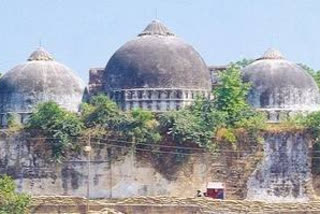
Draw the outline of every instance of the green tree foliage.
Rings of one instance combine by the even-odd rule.
[[[318,112],[314,112],[307,115],[298,115],[294,118],[292,120],[297,124],[307,129],[308,133],[310,133],[313,140],[313,150],[314,154],[313,155],[315,158],[312,159],[312,169],[316,174],[320,174],[320,158],[319,160],[320,154],[320,111],[316,111]]]
[[[216,136],[219,129],[224,130],[218,133],[225,135],[222,137],[230,142],[236,142],[236,137],[233,133],[233,129],[242,128],[248,130],[250,135],[257,141],[259,129],[262,129],[265,123],[265,116],[262,114],[252,109],[247,102],[247,95],[251,85],[243,82],[241,75],[240,69],[237,65],[232,65],[225,71],[219,73],[219,85],[214,89],[213,93],[214,99],[199,98],[189,107],[182,110],[164,113],[159,118],[161,130],[170,135],[175,142],[180,143],[191,142],[196,143],[202,147],[214,147],[212,144],[213,139],[221,139],[221,136]]]
[[[51,146],[52,153],[52,157],[56,160],[60,160],[60,158],[63,158],[68,149],[75,149],[76,145],[74,142],[74,138],[78,137],[80,135],[83,128],[83,124],[80,120],[77,115],[66,110],[62,108],[54,102],[50,101],[38,105],[34,112],[31,116],[27,124],[27,128],[37,134],[41,133],[40,134],[46,137],[46,143]]]
[[[122,139],[131,141],[142,142],[158,142],[160,139],[160,135],[157,128],[158,127],[158,123],[154,116],[151,112],[138,109],[133,110],[128,112],[124,112],[119,109],[116,104],[104,95],[99,95],[92,98],[90,102],[83,104],[82,109],[82,116],[84,123],[87,128],[105,130],[105,132],[102,132],[105,137],[109,137]]]
[[[15,113],[8,113],[7,116],[7,125],[9,129],[9,130],[13,131],[17,131],[23,128],[23,127],[19,119],[19,115]]]
[[[312,135],[315,142],[320,144],[320,113],[318,110],[317,112],[313,112],[305,116],[301,115],[298,115],[294,118],[296,123],[303,125],[309,132]]]
[[[217,110],[225,113],[227,118],[227,125],[234,125],[238,121],[249,116],[252,110],[247,102],[247,95],[250,88],[250,83],[244,83],[242,80],[240,69],[238,66],[232,65],[227,69],[219,74],[220,84],[215,88],[213,92],[214,98],[214,105]]]
[[[144,110],[140,109],[135,109],[130,112],[129,113],[131,120],[127,125],[126,131],[127,129],[130,137],[131,134],[131,139],[135,139],[133,140],[137,142],[148,143],[155,143],[160,141],[161,137],[159,132],[158,129],[159,124],[154,115],[154,114],[149,111]]]
[[[198,97],[192,105],[187,108],[190,111],[196,116],[201,119],[200,120],[200,125],[204,127],[208,127],[209,129],[214,128],[218,128],[227,122],[226,121],[227,116],[225,112],[222,112],[217,109],[214,102],[211,99],[202,97]]]
[[[220,85],[215,88],[213,92],[214,96],[214,103],[217,110],[225,113],[226,117],[226,126],[229,131],[225,133],[229,134],[228,135],[228,139],[234,139],[236,138],[231,136],[232,131],[229,130],[233,129],[237,129],[241,128],[246,130],[253,141],[261,141],[261,137],[258,135],[261,129],[265,128],[266,122],[266,118],[264,114],[260,112],[258,112],[249,105],[247,101],[247,96],[251,87],[250,83],[245,83],[242,79],[240,67],[234,64],[232,64],[225,72],[221,72],[219,77],[220,81]]]
[[[120,129],[122,125],[126,119],[126,115],[122,112],[120,110],[116,104],[104,95],[101,94],[92,98],[89,103],[84,103],[82,107],[82,115],[83,121],[86,127],[90,128],[91,127],[102,127],[111,130],[115,130],[113,131]]]
[[[216,110],[211,100],[203,97],[199,97],[192,105],[184,109],[178,111],[174,111],[168,112],[163,114],[159,117],[160,125],[162,132],[172,137],[173,141],[177,143],[195,143],[202,147],[209,147],[212,143],[212,139],[216,130],[220,127],[222,127],[225,122],[225,114]]]
[[[19,194],[15,192],[16,187],[14,182],[9,176],[3,175],[4,176],[0,176],[0,214],[21,214],[28,213],[28,207],[31,201],[31,197],[25,194]]]
[[[233,135],[233,129],[243,128],[248,130],[254,138],[257,138],[257,134],[262,125],[265,121],[263,115],[253,110],[248,104],[246,98],[251,84],[243,83],[239,66],[233,64],[225,71],[219,73],[220,84],[214,89],[213,94],[214,99],[210,99],[202,97],[198,97],[192,105],[181,110],[168,112],[161,114],[156,118],[154,114],[148,111],[137,109],[126,112],[121,111],[116,104],[104,95],[99,95],[92,98],[89,102],[82,105],[81,115],[80,119],[75,115],[62,109],[56,104],[51,102],[40,105],[29,121],[28,126],[29,129],[40,129],[46,137],[56,139],[49,145],[52,145],[53,154],[58,157],[64,154],[65,150],[72,146],[72,138],[79,136],[83,127],[97,137],[109,138],[144,143],[155,143],[161,141],[161,134],[166,139],[171,138],[174,143],[182,144],[185,143],[195,143],[201,147],[214,148],[213,142],[220,138],[216,136],[219,129],[223,129],[224,138],[231,142],[236,141],[236,136]]]
[[[201,131],[200,120],[200,118],[195,115],[190,111],[186,109],[182,109],[184,110],[166,112],[166,113],[162,114],[159,118],[160,125],[162,132],[172,137],[172,140],[176,143],[180,144],[186,142],[194,142],[200,144],[200,145],[205,143],[201,142],[201,138],[206,134]]]

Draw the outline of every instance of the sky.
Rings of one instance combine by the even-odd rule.
[[[55,56],[57,61],[61,62],[74,70],[86,83],[88,79],[88,70],[92,67],[104,67],[114,52],[126,42],[134,38],[154,19],[159,19],[177,35],[193,46],[200,54],[208,65],[223,65],[244,58],[256,58],[262,55],[267,48],[271,47],[279,49],[286,58],[295,62],[307,64],[316,70],[320,69],[320,0],[160,0],[156,1],[146,0],[0,0],[0,72],[4,73],[16,65],[25,62],[31,52],[41,45]]]

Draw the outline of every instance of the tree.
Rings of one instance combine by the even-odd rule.
[[[130,137],[131,134],[131,139],[132,141],[133,137],[136,142],[149,143],[155,143],[159,142],[161,138],[160,134],[158,130],[158,126],[159,124],[154,115],[152,112],[140,109],[135,109],[129,112],[131,120],[127,125],[126,129],[127,129]]]
[[[31,201],[31,197],[25,194],[20,194],[15,192],[16,187],[14,182],[9,176],[3,175],[4,176],[0,176],[0,214],[23,214],[28,212],[28,207]]]
[[[196,143],[201,144],[201,135],[205,134],[201,131],[201,129],[200,122],[198,117],[189,111],[185,109],[181,109],[183,110],[176,111],[172,111],[164,113],[159,117],[160,126],[163,134],[167,134],[167,135],[172,137],[172,140],[176,143],[180,144],[185,143]]]
[[[202,97],[197,98],[193,104],[182,110],[169,112],[162,114],[159,118],[160,126],[162,131],[172,137],[173,141],[177,143],[196,143],[201,147],[214,148],[213,139],[221,138],[221,136],[216,136],[219,129],[223,128],[223,132],[219,131],[219,135],[223,134],[223,138],[231,142],[236,142],[236,137],[233,133],[234,129],[242,128],[246,129],[255,141],[259,136],[256,134],[264,127],[265,121],[265,117],[263,114],[256,111],[247,103],[247,95],[251,84],[243,82],[239,66],[232,65],[225,70],[219,73],[219,84],[213,91],[214,98],[213,100]]]
[[[82,119],[86,127],[90,128],[95,127],[100,127],[115,131],[121,129],[121,126],[126,118],[125,119],[126,115],[118,108],[117,104],[104,95],[100,94],[92,98],[89,103],[85,103],[82,105],[82,109],[81,116],[82,114]]]
[[[161,114],[159,118],[160,125],[162,132],[172,137],[172,140],[176,143],[182,144],[183,143],[195,143],[201,147],[210,147],[212,144],[212,139],[217,129],[222,126],[225,122],[225,113],[217,111],[214,106],[212,101],[208,99],[203,97],[199,97],[192,105],[184,109],[177,111],[172,111]]]
[[[55,102],[50,101],[38,105],[34,112],[31,116],[27,124],[27,129],[31,130],[34,133],[43,135],[46,139],[45,143],[48,143],[51,148],[52,156],[55,160],[59,160],[64,157],[68,149],[74,149],[76,145],[74,143],[74,139],[80,135],[83,128],[83,124],[75,113],[70,112],[62,108]]]
[[[144,143],[149,142],[157,142],[161,139],[158,129],[158,123],[152,112],[140,109],[135,109],[131,111],[125,112],[121,111],[118,107],[114,102],[104,95],[99,95],[92,98],[90,102],[83,104],[82,109],[82,118],[84,123],[86,127],[92,130],[98,130],[93,132],[103,136]]]
[[[220,73],[219,76],[220,83],[213,91],[215,108],[219,111],[225,112],[227,119],[228,125],[232,125],[242,117],[244,113],[251,109],[247,101],[247,95],[250,88],[250,83],[243,83],[240,68],[237,66],[233,65],[229,67],[224,71]]]

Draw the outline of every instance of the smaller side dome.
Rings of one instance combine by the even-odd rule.
[[[251,89],[248,95],[248,100],[251,105],[256,108],[268,111],[281,112],[305,112],[319,110],[319,89],[313,78],[300,66],[285,59],[283,55],[277,49],[268,49],[265,54],[243,69],[243,75],[244,81],[252,83]]]
[[[53,56],[43,48],[39,48],[30,55],[25,63],[19,64],[4,74],[0,80],[0,114],[4,114],[8,113],[27,114],[31,113],[37,104],[48,101],[53,101],[68,110],[73,111],[78,111],[79,105],[81,104],[85,88],[85,85],[81,79],[73,73],[71,69],[64,65],[54,60]]]

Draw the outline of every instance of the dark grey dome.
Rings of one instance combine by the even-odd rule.
[[[43,102],[48,101],[55,101],[63,107],[72,111],[77,111],[80,103],[81,103],[85,86],[82,80],[73,73],[71,69],[62,64],[56,62],[50,54],[42,48],[40,48],[31,54],[27,62],[16,66],[14,68],[3,75],[0,80],[0,113],[14,112],[19,113],[30,113],[36,104]]]
[[[253,83],[249,94],[248,99],[252,106],[256,108],[299,110],[314,110],[319,109],[319,90],[317,85],[311,76],[300,66],[285,59],[280,52],[274,49],[268,49],[264,56],[254,61],[254,62],[243,69],[243,76],[245,81]]]
[[[201,57],[193,47],[187,44],[182,40],[174,35],[165,25],[158,21],[152,21],[143,32],[139,34],[137,38],[128,42],[115,52],[107,64],[103,77],[104,81],[104,87],[106,90],[119,89],[146,88],[193,88],[210,90],[210,76],[209,71],[205,63]]]

